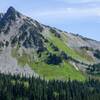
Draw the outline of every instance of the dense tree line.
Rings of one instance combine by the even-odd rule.
[[[0,100],[100,100],[100,82],[97,80],[89,80],[85,82],[71,81],[70,79],[67,81],[57,81],[59,80],[46,81],[42,79],[38,78],[30,77],[32,78],[27,78],[18,76],[14,76],[8,75],[0,74]]]

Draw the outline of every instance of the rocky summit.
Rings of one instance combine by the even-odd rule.
[[[10,7],[7,11],[6,13],[0,13],[0,72],[6,74],[11,73],[9,74],[15,75],[19,74],[27,77],[32,76],[44,78],[48,80],[48,79],[52,79],[65,80],[69,78],[79,80],[85,80],[87,76],[93,76],[97,77],[100,73],[100,42],[95,40],[89,39],[80,35],[71,33],[65,32],[56,28],[45,25],[44,25],[33,19],[22,14],[16,10],[12,7]]]

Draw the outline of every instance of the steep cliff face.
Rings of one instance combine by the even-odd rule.
[[[27,76],[32,75],[44,77],[48,79],[68,79],[69,76],[73,79],[84,80],[85,78],[84,74],[90,71],[86,69],[92,64],[98,64],[100,61],[100,57],[97,55],[100,55],[100,42],[85,38],[81,36],[70,33],[65,32],[55,28],[41,24],[35,20],[32,19],[24,15],[17,11],[12,7],[10,7],[5,14],[0,14],[0,60],[0,71],[3,73],[19,74],[23,74]]]

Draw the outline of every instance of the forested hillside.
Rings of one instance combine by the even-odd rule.
[[[42,79],[39,78],[35,79],[34,77],[30,78],[22,77],[22,78],[19,76],[15,76],[0,74],[0,100],[100,100],[100,82],[96,80],[89,80],[85,82],[71,81],[70,79],[67,81],[56,81],[54,80],[50,81],[46,81]]]

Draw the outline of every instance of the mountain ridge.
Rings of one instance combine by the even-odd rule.
[[[82,80],[86,79],[86,74],[90,75],[94,73],[99,73],[100,69],[91,71],[92,66],[90,65],[99,64],[100,62],[100,56],[98,56],[100,53],[100,42],[90,39],[84,37],[80,35],[76,35],[72,33],[65,32],[56,28],[44,25],[35,20],[31,19],[31,18],[24,15],[19,12],[12,7],[10,7],[5,14],[2,15],[0,19],[0,54],[1,52],[0,58],[2,62],[1,63],[0,68],[2,73],[21,74],[28,76],[33,75],[37,76],[44,77],[47,79],[56,79],[65,80],[71,77],[71,79]]]

